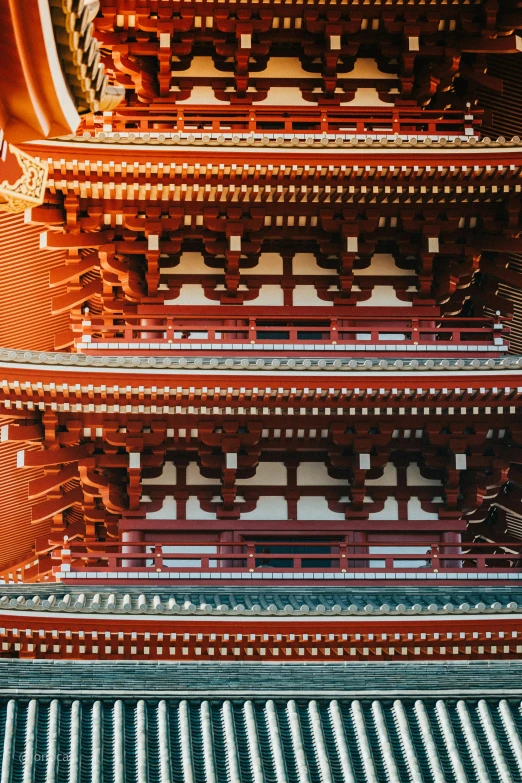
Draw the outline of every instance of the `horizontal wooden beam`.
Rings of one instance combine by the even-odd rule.
[[[55,449],[46,449],[39,451],[31,451],[23,450],[18,452],[17,457],[17,467],[42,467],[74,462],[87,457],[91,454],[94,449],[94,444],[87,444],[85,445],[71,446]]]
[[[443,520],[380,520],[358,519],[334,520],[244,520],[238,519],[198,520],[133,519],[125,517],[118,522],[119,532],[132,531],[154,532],[159,531],[200,533],[205,532],[227,532],[231,531],[259,536],[285,536],[290,532],[316,535],[321,538],[330,533],[345,534],[352,531],[401,533],[402,532],[464,532],[467,527],[467,521],[458,518]]]
[[[83,492],[81,487],[76,487],[70,490],[60,497],[55,499],[48,500],[33,506],[31,513],[31,520],[33,524],[38,523],[47,519],[54,515],[63,511],[70,507],[75,503],[81,503],[83,500]]]

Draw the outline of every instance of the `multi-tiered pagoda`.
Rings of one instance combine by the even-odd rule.
[[[31,783],[518,783],[522,776],[522,12],[516,0],[457,2],[318,0],[5,0],[0,11],[0,120],[5,154],[0,169],[0,416],[3,426],[0,453],[0,781]]]

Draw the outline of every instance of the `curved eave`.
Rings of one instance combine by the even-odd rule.
[[[33,139],[72,133],[79,126],[80,118],[70,92],[60,63],[54,35],[51,13],[48,0],[33,0],[28,3],[22,3],[18,0],[6,0],[0,4],[0,48],[2,55],[0,61],[1,105],[0,121],[7,139],[16,143]]]
[[[251,157],[267,158],[282,157],[298,162],[301,158],[309,162],[314,159],[347,165],[357,158],[357,163],[371,163],[377,161],[385,168],[391,163],[412,164],[421,167],[449,161],[456,166],[489,164],[520,165],[522,146],[518,138],[508,141],[476,140],[460,144],[441,138],[428,144],[409,145],[395,141],[346,141],[342,139],[319,141],[302,141],[298,139],[288,141],[243,139],[226,138],[208,141],[191,137],[174,137],[161,142],[158,138],[145,136],[125,139],[117,134],[100,134],[96,137],[73,136],[25,144],[24,148],[31,154],[45,159],[83,160],[95,155],[97,160],[141,160],[145,162],[163,161],[167,158],[185,162],[218,158],[221,163],[236,162],[240,159]]]

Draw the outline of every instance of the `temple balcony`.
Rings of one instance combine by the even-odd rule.
[[[164,533],[163,538],[152,538],[139,544],[122,541],[99,542],[90,544],[65,540],[63,547],[52,551],[54,577],[67,584],[115,582],[122,580],[127,584],[143,580],[173,580],[180,584],[253,583],[266,582],[282,585],[298,581],[303,585],[315,583],[320,579],[322,584],[356,584],[378,583],[408,584],[429,583],[445,584],[476,583],[514,584],[522,580],[522,542],[497,542],[477,541],[461,544],[456,541],[426,544],[426,535],[399,544],[383,535],[378,543],[356,543],[340,535],[334,540],[326,538],[296,538],[290,541],[282,537],[258,537],[239,542],[201,545],[201,539],[188,534],[173,544]],[[431,539],[445,537],[434,534]]]
[[[453,317],[441,318],[438,308],[369,308],[341,307],[249,307],[246,314],[244,307],[224,306],[217,307],[163,306],[150,307],[139,306],[139,315],[124,317],[124,325],[109,316],[86,318],[81,322],[81,337],[76,337],[76,350],[81,353],[99,355],[117,355],[124,352],[140,355],[177,352],[198,355],[210,352],[219,352],[230,356],[238,352],[254,355],[267,353],[284,356],[290,351],[306,355],[315,352],[335,357],[342,353],[371,353],[374,357],[415,353],[425,356],[441,355],[452,357],[468,353],[480,357],[506,353],[509,348],[509,327],[498,319]]]
[[[240,139],[317,139],[349,140],[353,139],[392,140],[399,138],[404,141],[444,138],[448,140],[479,138],[483,117],[483,110],[460,110],[450,109],[438,110],[422,109],[415,106],[365,106],[351,105],[323,107],[319,106],[228,106],[225,111],[222,105],[187,105],[157,104],[153,108],[134,106],[124,107],[97,115],[92,114],[83,122],[82,131],[86,137],[93,136],[102,141],[109,135],[117,134],[122,141],[136,139],[146,135],[146,139],[162,141],[174,138],[182,139],[219,139],[225,142],[234,136]]]

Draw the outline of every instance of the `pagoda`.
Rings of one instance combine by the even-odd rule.
[[[106,783],[515,783],[522,779],[522,70],[522,7],[513,0],[454,2],[324,0],[6,0],[0,11],[0,120],[3,154],[0,170],[0,346],[0,531],[0,783]]]

